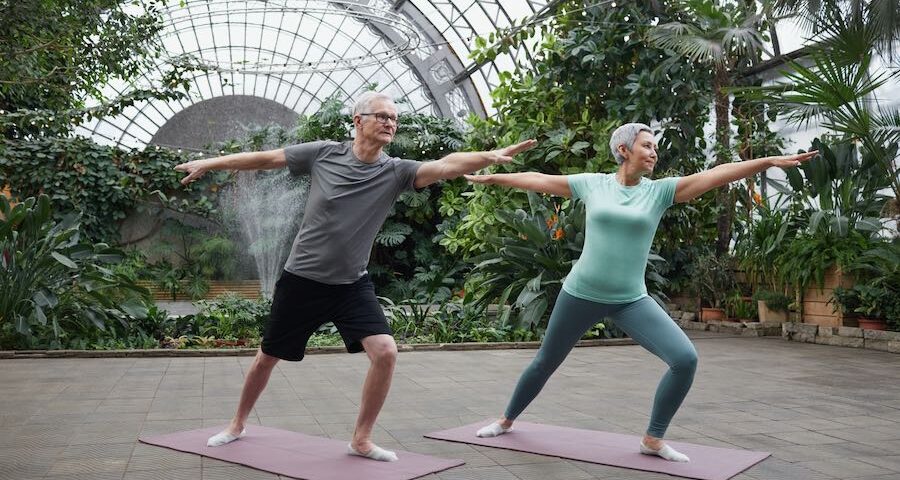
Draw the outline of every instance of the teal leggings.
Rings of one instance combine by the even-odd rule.
[[[576,343],[588,329],[605,317],[611,317],[617,326],[643,347],[667,363],[670,368],[657,387],[647,434],[662,439],[671,420],[691,387],[697,363],[697,355],[693,345],[684,333],[661,307],[652,298],[646,297],[627,304],[604,304],[578,298],[562,291],[552,312],[544,339],[537,355],[521,376],[506,410],[505,417],[511,420],[516,419],[538,394],[554,371],[559,367]]]

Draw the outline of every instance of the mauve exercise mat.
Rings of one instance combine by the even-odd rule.
[[[680,442],[668,442],[677,450],[687,455],[692,460],[687,463],[670,462],[654,456],[643,455],[638,452],[640,436],[627,435],[530,423],[517,421],[512,432],[491,438],[478,438],[475,431],[491,422],[482,422],[424,435],[429,438],[494,447],[639,470],[656,472],[704,480],[727,480],[768,457],[770,453],[712,447]]]
[[[399,460],[395,462],[381,462],[347,454],[347,442],[260,426],[248,426],[246,435],[239,440],[219,447],[206,447],[207,438],[225,429],[225,425],[215,427],[139,438],[141,442],[222,460],[277,474],[304,480],[344,480],[349,479],[394,480],[408,480],[461,465],[464,461],[443,459],[404,451],[396,451]]]

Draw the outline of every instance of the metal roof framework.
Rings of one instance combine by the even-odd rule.
[[[131,84],[112,83],[106,87],[109,98],[121,95],[138,86],[148,86],[158,82],[169,65],[187,60],[207,66],[205,70],[192,73],[188,98],[169,102],[151,101],[128,108],[119,115],[85,124],[77,131],[104,143],[137,148],[153,143],[153,137],[173,116],[205,100],[233,95],[249,96],[276,102],[301,115],[315,113],[325,99],[335,97],[346,102],[365,90],[373,89],[391,94],[399,101],[400,112],[418,112],[462,120],[471,113],[483,117],[491,113],[490,92],[498,83],[500,72],[530,61],[534,45],[521,45],[489,62],[477,63],[468,60],[477,37],[547,14],[560,0],[188,0],[182,4],[172,1],[163,14],[165,28],[159,37],[165,53],[156,65]]]

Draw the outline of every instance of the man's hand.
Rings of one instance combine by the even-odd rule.
[[[507,146],[507,147],[491,151],[489,158],[493,164],[502,164],[512,162],[512,157],[519,153],[526,151],[537,145],[537,141],[533,139],[530,139],[514,145]]]
[[[181,184],[186,185],[196,180],[208,171],[206,159],[200,159],[187,162],[177,165],[173,168],[177,171],[189,173],[189,174],[180,181]]]

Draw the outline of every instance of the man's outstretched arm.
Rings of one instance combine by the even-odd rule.
[[[414,184],[414,188],[422,188],[440,180],[451,179],[480,170],[490,165],[501,163],[509,163],[515,155],[532,148],[537,144],[537,140],[527,140],[516,144],[492,151],[470,152],[460,152],[452,153],[438,160],[424,163],[417,172]]]
[[[173,169],[188,174],[180,182],[185,185],[196,180],[208,171],[217,170],[259,170],[283,168],[287,165],[284,149],[255,152],[245,152],[205,159],[194,160],[177,165]]]

